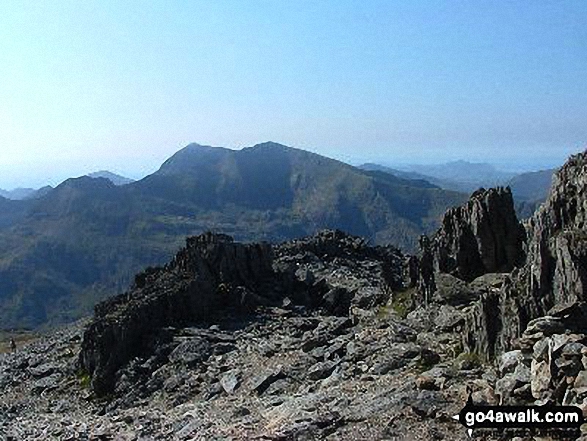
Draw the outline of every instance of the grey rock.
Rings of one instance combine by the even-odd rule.
[[[533,359],[537,361],[546,361],[550,360],[550,351],[554,352],[554,349],[558,343],[554,343],[557,336],[558,335],[554,335],[550,338],[546,337],[539,340],[534,344],[533,349]]]
[[[524,333],[526,335],[533,335],[538,333],[542,333],[547,336],[554,334],[559,334],[564,333],[566,328],[562,319],[552,316],[544,316],[535,319],[529,322]]]
[[[552,378],[550,366],[547,361],[538,361],[533,360],[531,366],[531,388],[532,396],[537,399],[542,398],[543,393],[549,389],[551,382],[551,378]]]
[[[372,372],[376,375],[384,375],[394,370],[404,367],[412,360],[419,356],[421,352],[421,348],[417,345],[412,343],[395,343],[386,348],[385,353],[381,354],[373,364]]]
[[[336,367],[338,363],[333,361],[326,361],[317,363],[310,368],[308,372],[308,378],[314,381],[323,379],[329,377],[332,373]]]
[[[531,369],[523,363],[519,363],[516,367],[514,372],[513,375],[516,380],[520,383],[530,383],[531,379]]]
[[[500,404],[512,404],[512,397],[514,390],[524,385],[516,378],[515,374],[507,374],[496,382],[495,391],[496,395],[500,397]]]
[[[36,378],[43,378],[48,376],[54,373],[58,370],[58,366],[54,363],[46,363],[27,369],[31,375]]]
[[[433,301],[454,306],[470,303],[475,297],[475,294],[470,288],[466,282],[449,274],[439,273],[435,275],[436,290],[432,297]]]
[[[240,370],[234,370],[227,373],[220,378],[220,383],[227,394],[233,394],[239,387],[241,383],[241,374]]]
[[[283,369],[281,366],[273,369],[268,369],[264,371],[259,374],[254,376],[251,382],[253,390],[257,392],[259,395],[263,393],[274,382],[284,377]]]
[[[205,360],[212,354],[212,348],[209,342],[202,338],[190,338],[177,346],[169,356],[169,360],[174,363],[183,363],[187,365],[192,366]]]
[[[51,375],[38,380],[34,382],[32,388],[32,392],[39,393],[50,390],[54,390],[60,386],[62,381],[62,375],[58,373],[55,373]]]
[[[463,326],[465,322],[465,317],[463,313],[459,310],[452,306],[448,305],[442,305],[439,309],[435,319],[435,324],[439,331],[444,332],[449,332],[453,331],[459,327]]]
[[[513,373],[519,363],[521,363],[524,358],[522,352],[519,350],[510,351],[505,353],[501,355],[499,365],[499,370],[500,374],[504,375],[509,373]]]

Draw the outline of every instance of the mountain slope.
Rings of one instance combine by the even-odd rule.
[[[272,143],[267,143],[237,151],[193,145],[183,149],[166,161],[157,172],[140,181],[117,187],[107,179],[83,177],[66,181],[44,196],[32,201],[21,219],[0,232],[0,321],[4,326],[23,325],[33,326],[68,321],[88,312],[96,301],[118,292],[126,286],[134,273],[144,267],[165,261],[181,246],[186,236],[212,230],[233,235],[238,240],[260,239],[274,241],[307,235],[324,228],[339,228],[380,243],[387,242],[413,248],[420,234],[434,229],[445,209],[464,200],[465,195],[425,186],[382,173],[368,172],[322,156]]]
[[[423,180],[431,183],[441,188],[448,190],[470,193],[482,187],[486,188],[505,185],[516,174],[499,170],[490,164],[484,163],[473,163],[460,160],[443,164],[425,165],[411,165],[403,167],[401,170],[380,165],[368,163],[359,167],[366,170],[377,170],[392,174],[401,178],[413,180]]]
[[[523,173],[514,177],[507,184],[512,190],[516,203],[516,212],[520,218],[528,218],[533,215],[539,205],[545,201],[548,195],[552,182],[552,178],[557,169],[549,169],[533,172]]]
[[[407,169],[424,175],[431,176],[438,179],[452,181],[468,187],[471,192],[481,187],[488,187],[501,185],[516,174],[499,170],[490,164],[484,163],[473,163],[461,160],[436,165],[410,165]]]
[[[95,172],[86,175],[92,178],[105,178],[111,181],[115,185],[125,185],[135,181],[134,180],[111,172],[106,170]]]
[[[449,190],[465,192],[471,192],[470,184],[463,184],[463,183],[447,179],[442,179],[416,172],[417,171],[411,171],[401,170],[372,163],[366,163],[358,167],[364,170],[385,172],[400,178],[415,181],[427,182],[433,186]]]

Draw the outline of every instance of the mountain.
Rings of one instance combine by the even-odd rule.
[[[365,170],[375,170],[391,174],[400,178],[427,182],[441,188],[445,189],[470,193],[481,187],[485,188],[502,185],[511,187],[518,216],[524,219],[529,218],[540,204],[546,199],[552,180],[552,176],[556,169],[550,169],[513,175],[509,173],[499,171],[489,164],[477,163],[469,163],[465,161],[458,161],[441,165],[429,166],[409,166],[422,171],[407,171],[371,163],[364,164],[358,167]]]
[[[13,225],[26,215],[28,205],[26,201],[8,199],[4,197],[0,196],[0,232],[3,228],[7,228]]]
[[[90,173],[86,175],[92,178],[105,178],[111,181],[115,185],[119,186],[120,185],[125,185],[135,181],[134,180],[105,170],[96,172]]]
[[[28,188],[17,188],[9,191],[0,189],[0,197],[12,200],[21,200],[32,199],[40,197],[44,195],[53,188],[50,186],[46,186],[38,189]]]
[[[186,236],[211,230],[233,235],[238,241],[261,240],[278,241],[307,235],[324,228],[339,228],[364,237],[375,243],[393,243],[413,250],[420,234],[433,230],[445,209],[463,201],[467,196],[425,184],[395,177],[386,173],[365,171],[323,156],[273,143],[264,143],[239,151],[193,144],[181,150],[166,161],[157,172],[139,181],[120,186],[114,185],[109,179],[85,177],[67,180],[40,198],[26,201],[0,226],[0,322],[4,327],[62,323],[86,314],[97,301],[118,292],[127,286],[133,274],[146,266],[164,262],[180,247]]]
[[[487,188],[504,185],[515,176],[515,173],[505,172],[497,169],[492,165],[485,163],[473,163],[460,160],[443,164],[427,165],[411,165],[405,166],[400,169],[383,166],[378,164],[368,163],[361,165],[360,168],[367,170],[376,170],[385,172],[404,179],[420,180],[424,180],[444,189],[468,193],[470,193],[480,188]]]
[[[410,180],[427,182],[437,187],[449,190],[458,191],[467,193],[471,191],[471,185],[466,183],[458,182],[453,180],[438,178],[433,176],[427,175],[413,171],[407,171],[372,163],[366,163],[359,166],[359,168],[370,171],[379,171],[391,174],[400,178]]]
[[[539,171],[519,174],[509,180],[507,184],[512,190],[514,197],[520,200],[533,201],[544,201],[548,195],[550,188],[551,188],[553,176],[557,169],[548,169]]]
[[[501,185],[516,174],[499,170],[490,164],[484,163],[476,163],[460,160],[436,165],[411,165],[406,167],[407,171],[412,171],[439,179],[455,182],[468,187],[471,192],[481,187],[489,187]]]
[[[0,196],[8,199],[15,200],[21,200],[26,199],[34,195],[37,190],[32,188],[16,188],[12,190],[4,190],[0,189]]]
[[[516,210],[519,217],[525,219],[530,217],[536,210],[538,206],[546,200],[552,183],[552,178],[557,169],[549,169],[538,171],[519,174],[511,179],[507,184],[512,190],[516,203]]]

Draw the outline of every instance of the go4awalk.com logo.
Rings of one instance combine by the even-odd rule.
[[[579,431],[584,421],[581,409],[575,406],[555,406],[551,405],[535,406],[483,406],[475,405],[469,395],[466,406],[453,418],[465,426],[471,437],[475,429],[493,429],[502,431],[506,429],[516,429],[520,431],[543,432],[547,431],[551,433],[558,431]]]

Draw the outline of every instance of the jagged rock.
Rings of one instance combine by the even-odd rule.
[[[84,335],[80,357],[80,364],[92,377],[92,386],[99,395],[113,390],[115,372],[132,357],[138,354],[153,331],[165,326],[207,320],[227,306],[241,307],[241,297],[230,297],[234,292],[230,287],[242,286],[255,292],[264,282],[274,278],[271,247],[263,244],[247,245],[234,243],[230,237],[222,235],[206,234],[186,239],[187,246],[177,254],[174,260],[162,270],[152,271],[139,278],[142,283],[129,292],[98,305],[94,322],[89,325]]]
[[[260,395],[268,389],[271,384],[284,376],[283,369],[280,365],[278,368],[268,369],[257,375],[252,379],[252,389]]]
[[[518,341],[525,347],[532,346],[545,335],[562,334],[567,330],[580,334],[587,333],[586,289],[587,267],[584,263],[587,258],[587,236],[585,232],[587,216],[587,152],[571,157],[555,175],[549,197],[527,224],[527,258],[522,266],[511,273],[510,278],[489,297],[483,295],[475,308],[466,328],[467,336],[464,344],[481,352],[488,348],[491,355],[508,350],[526,328],[525,335]],[[497,317],[493,322],[488,319],[493,314]]]
[[[420,375],[416,380],[416,385],[419,389],[430,390],[440,390],[442,386],[442,382],[438,379],[430,376],[424,375]]]
[[[347,315],[350,307],[353,295],[343,288],[337,287],[330,290],[323,296],[322,301],[323,305],[326,309],[329,312],[336,315]]]
[[[51,363],[46,363],[33,367],[29,368],[28,370],[31,375],[36,378],[43,378],[49,376],[55,372],[58,368],[57,364]]]
[[[422,390],[411,404],[411,408],[416,415],[422,418],[434,418],[440,408],[441,408],[445,401],[442,397],[439,392],[427,390]]]
[[[526,335],[533,335],[539,333],[541,333],[548,336],[554,334],[559,334],[565,332],[565,326],[562,319],[556,317],[548,316],[544,316],[535,319],[529,322],[524,333]]]
[[[523,385],[523,383],[519,381],[513,373],[511,374],[507,374],[496,382],[495,391],[496,395],[500,396],[499,400],[500,404],[511,404],[512,400],[512,396],[515,390]]]
[[[230,372],[226,374],[220,379],[220,383],[225,391],[226,393],[230,394],[234,393],[236,389],[240,386],[240,381],[241,373],[238,369]]]
[[[406,366],[409,362],[417,357],[420,353],[421,349],[418,345],[411,343],[395,343],[386,349],[387,354],[381,354],[381,356],[374,364],[372,370],[373,374],[378,375],[384,375],[396,369]]]
[[[474,291],[470,288],[466,282],[449,274],[439,273],[435,275],[436,291],[432,296],[432,300],[441,303],[445,303],[454,306],[470,303],[476,296]]]
[[[169,361],[176,363],[183,363],[187,365],[192,366],[207,359],[211,355],[212,351],[211,345],[207,340],[200,338],[190,338],[190,339],[179,344],[169,356]]]
[[[538,362],[533,359],[531,366],[531,389],[533,397],[537,399],[541,398],[543,393],[549,389],[551,382],[551,372],[549,364],[547,361],[542,361]]]
[[[585,335],[581,334],[575,334],[571,333],[569,334],[557,334],[553,335],[550,339],[552,342],[552,352],[556,354],[568,343],[573,343],[586,341]]]
[[[550,356],[551,352],[555,352],[557,349],[556,344],[551,343],[556,336],[557,335],[553,335],[552,339],[547,337],[539,340],[534,344],[532,352],[533,359],[537,361],[546,361],[550,360]]]
[[[334,370],[339,363],[332,361],[326,361],[317,363],[309,369],[308,374],[308,378],[314,381],[323,379],[328,377]]]
[[[38,393],[46,391],[55,389],[59,387],[62,381],[62,375],[58,373],[54,373],[54,374],[36,381],[33,384],[32,391]]]
[[[513,373],[514,378],[519,382],[522,383],[530,383],[531,377],[531,372],[529,367],[522,363],[519,363],[516,367]]]
[[[448,305],[442,305],[439,309],[434,321],[435,326],[442,332],[450,332],[455,330],[463,326],[465,322],[465,316],[461,310],[459,310],[452,306]]]
[[[430,241],[430,251],[436,272],[451,274],[470,282],[477,277],[487,273],[508,272],[523,262],[523,244],[525,237],[523,228],[516,217],[510,188],[487,189],[480,189],[474,193],[465,205],[448,210],[445,214],[440,228]]]
[[[513,373],[516,369],[517,365],[521,363],[524,358],[522,352],[519,350],[515,350],[502,354],[499,365],[499,370],[500,374],[504,375],[509,373]]]
[[[587,347],[581,343],[577,342],[567,342],[562,348],[561,353],[562,357],[567,358],[576,358],[580,359],[582,355],[587,349]]]
[[[524,358],[521,350],[515,350],[517,351],[512,351],[502,354],[499,363],[499,371],[501,375],[509,374],[513,373],[516,369],[517,365],[521,363]]]

